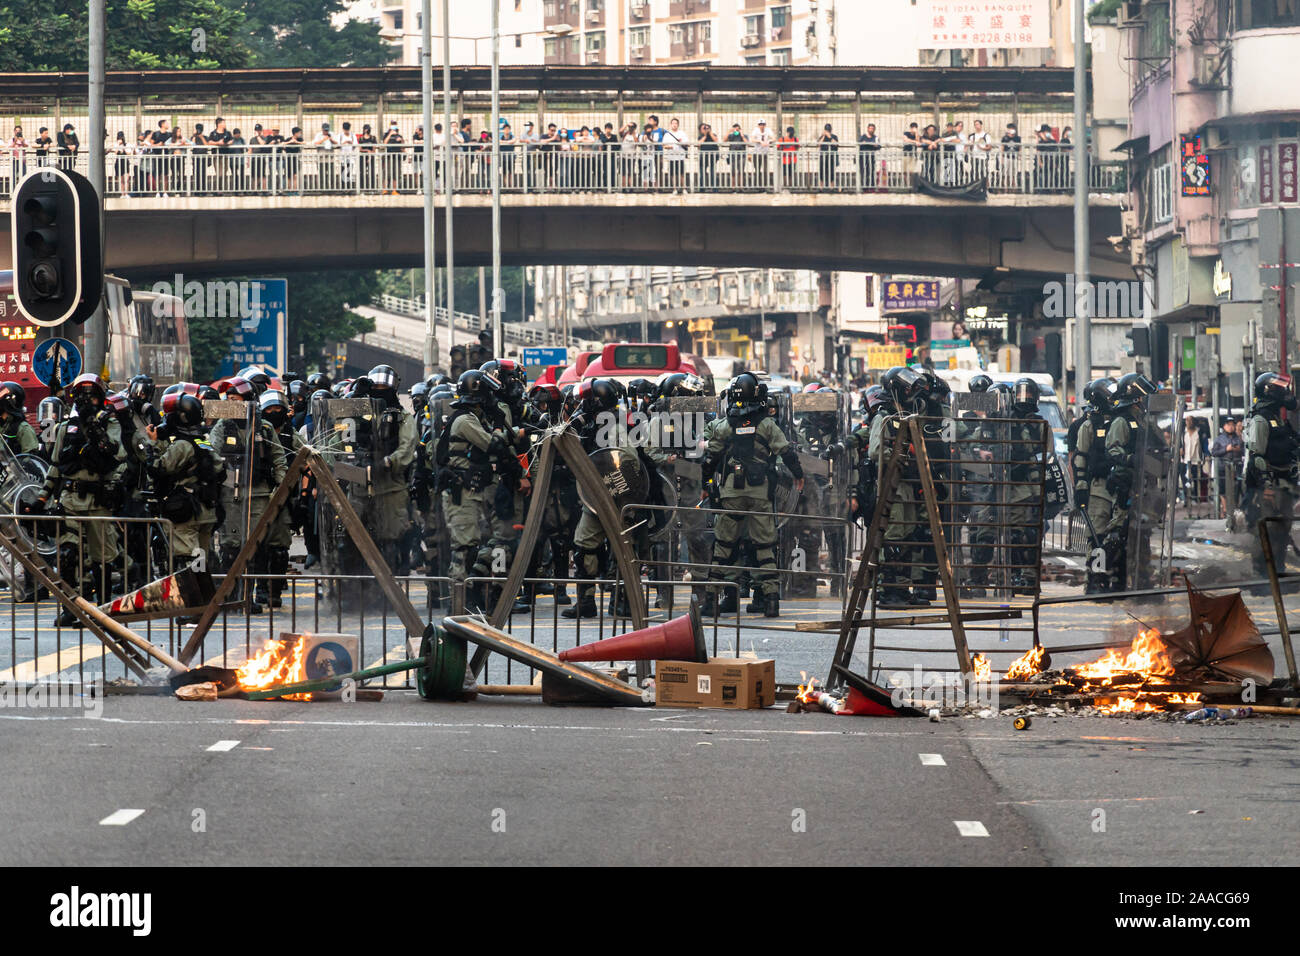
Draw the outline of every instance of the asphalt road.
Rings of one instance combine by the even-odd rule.
[[[0,864],[134,865],[141,864],[607,864],[1186,864],[1289,862],[1300,837],[1295,779],[1300,722],[1259,719],[1223,726],[1098,718],[1040,718],[1020,733],[1006,720],[860,719],[766,711],[552,708],[533,700],[430,705],[407,693],[390,693],[382,703],[183,703],[167,698],[110,698],[99,720],[67,711],[0,712]]]

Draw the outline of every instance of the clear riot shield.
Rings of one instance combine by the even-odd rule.
[[[203,404],[205,420],[211,423],[210,437],[213,448],[226,464],[226,478],[221,490],[218,533],[222,569],[228,567],[251,531],[252,451],[257,408],[254,403],[236,400],[205,400]]]
[[[980,393],[962,392],[952,393],[949,424],[945,429],[949,449],[951,490],[946,503],[945,530],[954,576],[965,597],[981,597],[980,591],[1006,598],[1011,597],[1011,552],[1013,543],[1009,531],[1012,495],[1008,477],[1012,455],[1009,396],[1001,391]]]
[[[1182,434],[1183,400],[1171,392],[1161,391],[1147,397],[1137,432],[1134,455],[1134,476],[1126,531],[1125,574],[1124,589],[1131,590],[1170,586],[1171,580],[1177,457],[1159,422],[1171,416],[1171,435]]]
[[[782,532],[782,551],[790,556],[787,592],[792,595],[816,596],[816,571],[827,570],[833,575],[843,575],[847,566],[847,546],[846,525],[836,523],[835,519],[846,518],[852,481],[852,461],[847,454],[831,454],[831,450],[846,439],[851,429],[851,395],[839,391],[821,390],[812,393],[795,393],[789,401],[794,427],[792,440],[796,445],[805,481],[802,494],[794,492],[792,485],[786,502],[781,502],[781,487],[775,506],[777,511],[794,512],[809,518],[778,519]],[[840,578],[832,576],[831,594],[839,594]]]
[[[368,397],[324,400],[320,419],[315,422],[315,445],[346,495],[354,511],[363,518],[372,494],[376,433],[380,404]],[[352,536],[328,496],[318,494],[317,503],[322,568],[329,575],[369,575],[369,569],[352,542]],[[330,592],[351,604],[363,594],[363,589],[338,581],[331,583]]]

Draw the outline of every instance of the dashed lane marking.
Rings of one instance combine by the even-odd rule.
[[[145,809],[120,809],[98,822],[102,826],[124,826],[130,823],[145,813]]]
[[[240,740],[221,740],[206,748],[210,752],[227,752],[232,750],[240,744]]]
[[[959,820],[954,822],[959,831],[960,835],[964,837],[988,837],[989,833],[983,823],[979,821],[965,821]]]
[[[946,766],[946,763],[941,754],[921,753],[917,756],[919,756],[920,761],[923,766]]]

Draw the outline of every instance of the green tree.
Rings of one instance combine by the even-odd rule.
[[[395,53],[394,47],[378,35],[378,25],[357,20],[348,20],[340,27],[334,27],[333,18],[346,10],[345,0],[257,0],[240,4],[247,15],[245,32],[259,66],[310,68],[353,66],[382,66],[391,61]]]
[[[222,317],[208,317],[190,320],[188,326],[193,374],[197,381],[208,382],[214,379],[223,360],[230,354],[233,337],[239,321],[238,316],[228,318]]]
[[[288,342],[291,359],[289,365],[295,365],[301,349],[308,370],[316,368],[323,348],[375,329],[374,321],[350,311],[350,307],[369,304],[380,292],[379,275],[369,270],[292,273],[288,275],[288,307],[289,315]]]

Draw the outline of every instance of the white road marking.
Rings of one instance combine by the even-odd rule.
[[[105,826],[124,826],[130,823],[146,812],[144,809],[119,809],[100,821],[99,824]]]
[[[941,754],[921,753],[917,756],[919,756],[920,761],[923,766],[946,766],[946,763]]]
[[[240,742],[239,740],[220,740],[206,749],[210,752],[228,752],[238,746]]]
[[[963,821],[959,820],[954,822],[958,829],[961,836],[968,837],[988,837],[989,834],[983,823],[979,821]]]

